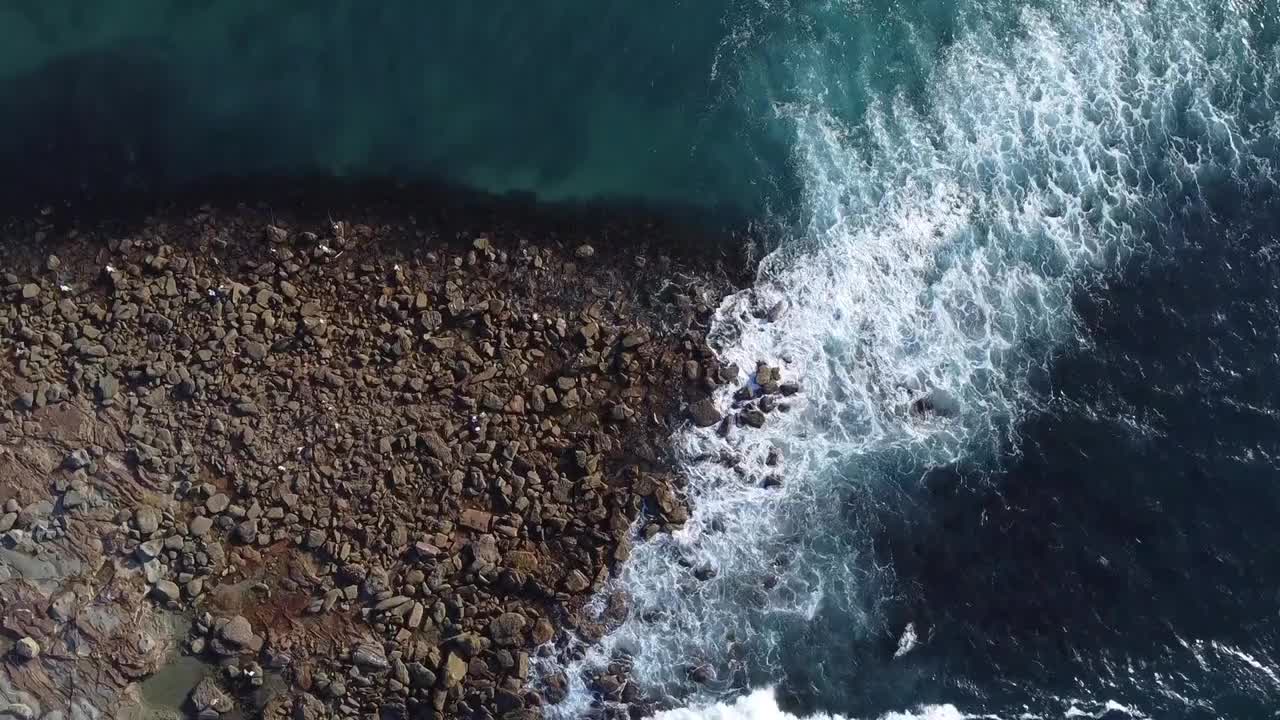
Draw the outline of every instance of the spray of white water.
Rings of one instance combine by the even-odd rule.
[[[703,706],[684,708],[658,713],[652,720],[801,720],[797,716],[781,710],[778,706],[771,690],[765,689],[755,691],[730,703],[719,703]],[[878,720],[963,720],[967,717],[951,706],[936,706],[923,709],[915,713],[888,713]],[[806,716],[805,720],[849,720],[843,716],[837,715],[817,714]]]
[[[570,696],[551,712],[562,717],[583,717],[593,699],[584,677],[621,654],[628,657],[632,679],[646,690],[695,699],[708,690],[687,680],[688,667],[709,667],[717,678],[708,687],[727,689],[737,671],[753,682],[783,677],[784,656],[824,638],[804,638],[804,626],[826,607],[840,609],[844,646],[879,630],[873,594],[883,571],[868,562],[858,514],[881,502],[893,470],[975,458],[1008,444],[1029,404],[1028,381],[1076,331],[1069,297],[1098,281],[1147,241],[1171,212],[1236,179],[1272,178],[1271,151],[1280,136],[1272,106],[1278,59],[1253,47],[1255,4],[1177,0],[1146,2],[1122,1],[1101,4],[1066,2],[1019,13],[1013,32],[985,30],[980,11],[936,61],[923,103],[880,97],[851,125],[827,107],[823,67],[802,80],[809,102],[780,104],[776,111],[795,130],[795,160],[805,175],[807,222],[761,269],[756,287],[723,303],[713,336],[722,359],[748,371],[765,361],[804,388],[788,411],[771,413],[763,430],[688,430],[679,439],[686,456],[692,518],[682,531],[639,545],[611,587],[632,600],[629,619],[567,668]],[[666,718],[787,717],[755,695],[738,703],[661,715]],[[782,452],[782,486],[764,487],[772,448]],[[732,386],[716,399],[725,413],[732,413]],[[778,306],[781,313],[770,323],[757,310]],[[923,415],[910,408],[923,397],[934,410]],[[710,568],[715,576],[699,581],[692,569]]]

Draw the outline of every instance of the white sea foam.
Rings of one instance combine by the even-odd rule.
[[[1051,352],[1078,335],[1069,298],[1121,264],[1173,210],[1234,177],[1271,178],[1270,152],[1280,136],[1271,103],[1277,57],[1254,50],[1244,3],[1211,8],[1200,0],[1061,4],[1042,10],[1019,10],[1016,32],[1006,36],[987,29],[981,11],[967,19],[956,43],[938,56],[923,104],[883,96],[850,125],[826,104],[829,67],[802,77],[808,102],[779,104],[776,111],[795,131],[795,159],[805,176],[807,222],[763,265],[755,288],[725,301],[716,318],[713,337],[722,359],[747,370],[764,360],[804,386],[789,412],[773,412],[762,431],[690,430],[682,435],[693,515],[682,531],[638,545],[611,588],[631,597],[631,617],[568,669],[571,696],[551,713],[580,718],[592,700],[581,675],[624,652],[641,687],[678,696],[698,691],[685,677],[688,666],[710,665],[721,688],[738,671],[751,681],[780,676],[788,658],[822,659],[824,641],[845,648],[880,632],[875,596],[884,570],[870,564],[859,525],[865,511],[897,499],[890,473],[982,455],[1009,443],[1029,405],[1028,380],[1047,365]],[[732,705],[660,717],[786,717],[757,692]],[[769,449],[780,448],[786,461],[782,488],[763,488]],[[834,607],[841,619],[836,637],[805,635],[810,621]],[[938,412],[915,414],[910,405],[925,397]],[[758,319],[758,308],[782,308],[775,322]],[[714,568],[714,578],[699,582],[690,568]],[[730,412],[732,386],[716,398]],[[706,458],[737,458],[733,467]]]
[[[772,689],[761,689],[739,698],[732,703],[717,703],[662,712],[652,716],[651,720],[850,720],[844,716],[821,713],[800,717],[783,711],[778,705]],[[895,712],[884,715],[878,720],[961,720],[967,717],[951,705],[925,707],[913,712]]]

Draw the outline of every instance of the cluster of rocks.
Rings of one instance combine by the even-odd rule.
[[[563,623],[629,553],[635,527],[648,537],[687,520],[679,478],[671,472],[666,441],[677,424],[723,422],[707,395],[739,372],[718,363],[702,335],[711,312],[730,284],[724,275],[662,255],[657,228],[612,228],[613,237],[589,243],[580,229],[470,231],[414,217],[322,221],[254,210],[171,211],[116,234],[59,225],[47,218],[11,227],[0,257],[0,385],[11,394],[0,418],[0,444],[20,445],[45,436],[74,407],[82,413],[74,443],[49,440],[60,460],[48,470],[43,494],[16,488],[5,498],[0,531],[9,542],[45,543],[84,525],[123,577],[134,577],[159,608],[198,611],[186,648],[232,670],[224,686],[201,682],[189,705],[197,717],[216,718],[272,672],[290,683],[258,709],[265,717],[536,716],[544,699],[528,687],[531,655],[554,642]],[[750,425],[788,391],[761,368],[754,378],[761,393],[743,399],[736,421]]]

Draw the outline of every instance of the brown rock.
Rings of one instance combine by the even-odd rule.
[[[531,634],[531,640],[536,645],[542,645],[551,642],[555,635],[555,628],[546,618],[539,618],[534,624]]]
[[[574,569],[565,577],[564,586],[569,592],[578,593],[585,591],[592,585],[590,581],[581,571]]]
[[[478,532],[488,532],[492,519],[492,515],[486,512],[474,509],[468,509],[463,511],[460,519],[462,525]]]
[[[695,424],[699,427],[708,427],[714,425],[719,422],[723,417],[715,405],[714,401],[710,398],[705,398],[694,403],[689,406],[689,413]]]
[[[491,621],[488,627],[488,633],[491,639],[498,645],[512,646],[518,644],[527,621],[525,617],[518,613],[504,613]]]

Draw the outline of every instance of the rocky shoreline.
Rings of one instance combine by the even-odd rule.
[[[55,209],[5,225],[0,245],[0,650],[0,718],[233,717],[296,718],[538,717],[546,701],[529,683],[531,658],[552,649],[567,627],[590,634],[577,612],[638,539],[679,526],[687,515],[667,439],[682,423],[720,420],[704,397],[738,371],[720,366],[706,344],[706,325],[722,297],[743,282],[743,260],[695,253],[676,231],[650,219],[549,221],[513,226],[486,214],[402,207],[316,209],[230,205],[160,208],[127,223],[76,220]],[[179,709],[147,703],[145,681],[181,653],[205,660]]]

